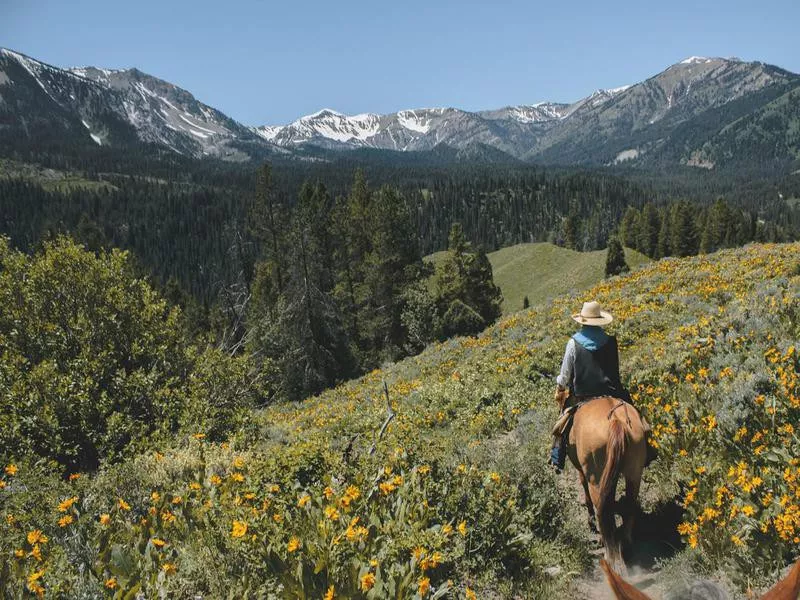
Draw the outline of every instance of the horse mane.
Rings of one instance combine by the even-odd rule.
[[[800,560],[798,560],[787,575],[762,596],[760,600],[797,600],[800,593]],[[600,565],[605,574],[609,586],[618,600],[651,600],[649,596],[640,591],[620,577],[605,560],[601,558]],[[674,600],[693,600],[697,598],[725,600],[727,596],[724,591],[712,583],[704,581],[694,585],[690,589],[680,593],[676,596],[670,596]]]

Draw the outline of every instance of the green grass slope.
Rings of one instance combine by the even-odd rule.
[[[386,367],[300,403],[276,405],[260,411],[225,444],[206,442],[199,434],[72,482],[41,475],[42,467],[21,462],[14,473],[0,475],[8,488],[28,492],[3,495],[0,518],[1,583],[16,594],[39,569],[45,571],[32,582],[68,597],[95,597],[112,585],[122,596],[134,589],[148,597],[451,598],[575,597],[573,578],[592,564],[586,516],[577,510],[569,478],[558,478],[545,467],[550,425],[556,413],[551,396],[564,345],[576,326],[569,316],[589,296],[599,299],[617,317],[611,327],[620,343],[623,377],[652,423],[662,458],[645,472],[645,528],[653,523],[654,508],[679,502],[682,515],[670,528],[683,541],[652,539],[649,544],[678,545],[672,568],[652,576],[668,583],[695,577],[687,573],[723,571],[738,589],[763,587],[796,555],[800,525],[800,446],[795,427],[800,420],[800,361],[795,345],[800,337],[800,244],[751,246],[688,259],[658,261],[585,290],[508,316],[479,335],[432,345],[420,355]]]
[[[523,309],[523,297],[527,296],[532,306],[565,294],[574,294],[603,280],[605,271],[606,251],[579,252],[547,243],[523,243],[498,250],[488,255],[492,267],[495,282],[501,289],[504,299],[502,307],[504,315]],[[632,270],[650,261],[647,257],[633,249],[625,249],[626,261]],[[429,256],[425,259],[436,264],[446,256],[446,252],[442,251]]]

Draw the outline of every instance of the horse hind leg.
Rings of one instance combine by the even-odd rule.
[[[638,498],[641,482],[641,471],[630,476],[625,475],[625,505],[623,513],[623,518],[622,537],[626,545],[629,547],[633,544],[633,532],[636,518],[639,513],[639,502]]]
[[[583,491],[584,499],[588,514],[588,523],[590,530],[594,533],[598,533],[595,511],[595,506],[594,501],[590,493],[588,482],[584,472],[582,469],[577,469],[581,486]]]

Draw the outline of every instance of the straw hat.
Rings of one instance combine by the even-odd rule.
[[[584,325],[603,326],[612,322],[613,318],[611,314],[605,311],[601,310],[601,306],[597,301],[584,302],[580,313],[572,314],[572,318],[577,322]]]

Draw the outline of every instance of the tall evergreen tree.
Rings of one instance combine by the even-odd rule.
[[[607,252],[605,271],[605,276],[608,277],[618,275],[629,271],[630,270],[625,258],[624,249],[618,238],[614,235],[609,241]]]
[[[272,169],[269,163],[265,163],[257,170],[256,181],[255,200],[249,216],[250,229],[255,238],[260,242],[261,248],[260,262],[266,262],[271,265],[268,269],[261,268],[262,274],[268,270],[275,279],[274,286],[278,293],[282,293],[285,283],[286,257],[284,236],[287,229],[288,217],[288,210],[274,190],[272,175]]]
[[[674,256],[682,257],[691,256],[697,254],[699,247],[698,235],[695,220],[695,209],[691,204],[685,201],[679,201],[673,205],[671,213],[672,225],[671,223],[672,232],[671,249]]]
[[[656,254],[656,258],[663,258],[671,255],[671,243],[672,239],[671,226],[671,219],[669,207],[663,207],[660,212],[660,226]]]
[[[437,267],[437,286],[436,299],[439,312],[442,316],[442,328],[445,336],[476,333],[495,321],[501,313],[502,294],[494,283],[492,269],[485,252],[480,248],[474,249],[471,243],[467,241],[460,223],[455,223],[450,232],[447,258]]]
[[[645,255],[652,258],[656,256],[658,244],[658,237],[660,228],[659,215],[657,210],[651,203],[647,203],[643,207],[638,220],[638,226],[636,234],[636,248]]]
[[[619,234],[620,240],[624,246],[631,248],[636,248],[637,246],[638,234],[639,212],[635,207],[629,206],[625,211],[619,230]]]
[[[289,235],[290,252],[284,290],[280,296],[275,318],[265,330],[262,340],[269,355],[280,365],[283,393],[287,398],[298,399],[318,392],[353,373],[354,365],[338,307],[331,295],[333,280],[330,270],[328,230],[325,226],[330,207],[324,187],[305,185],[301,191]]]
[[[577,250],[582,249],[582,244],[580,243],[581,231],[581,226],[579,218],[574,212],[572,212],[564,219],[563,226],[563,232],[564,246],[570,249]]]
[[[403,301],[406,288],[420,278],[422,262],[416,235],[411,221],[409,212],[402,198],[394,188],[384,187],[374,195],[369,217],[370,231],[369,249],[364,258],[363,294],[367,299],[359,319],[363,340],[367,341],[367,345],[379,359],[390,358],[395,359],[402,355],[406,333],[402,325]]]

